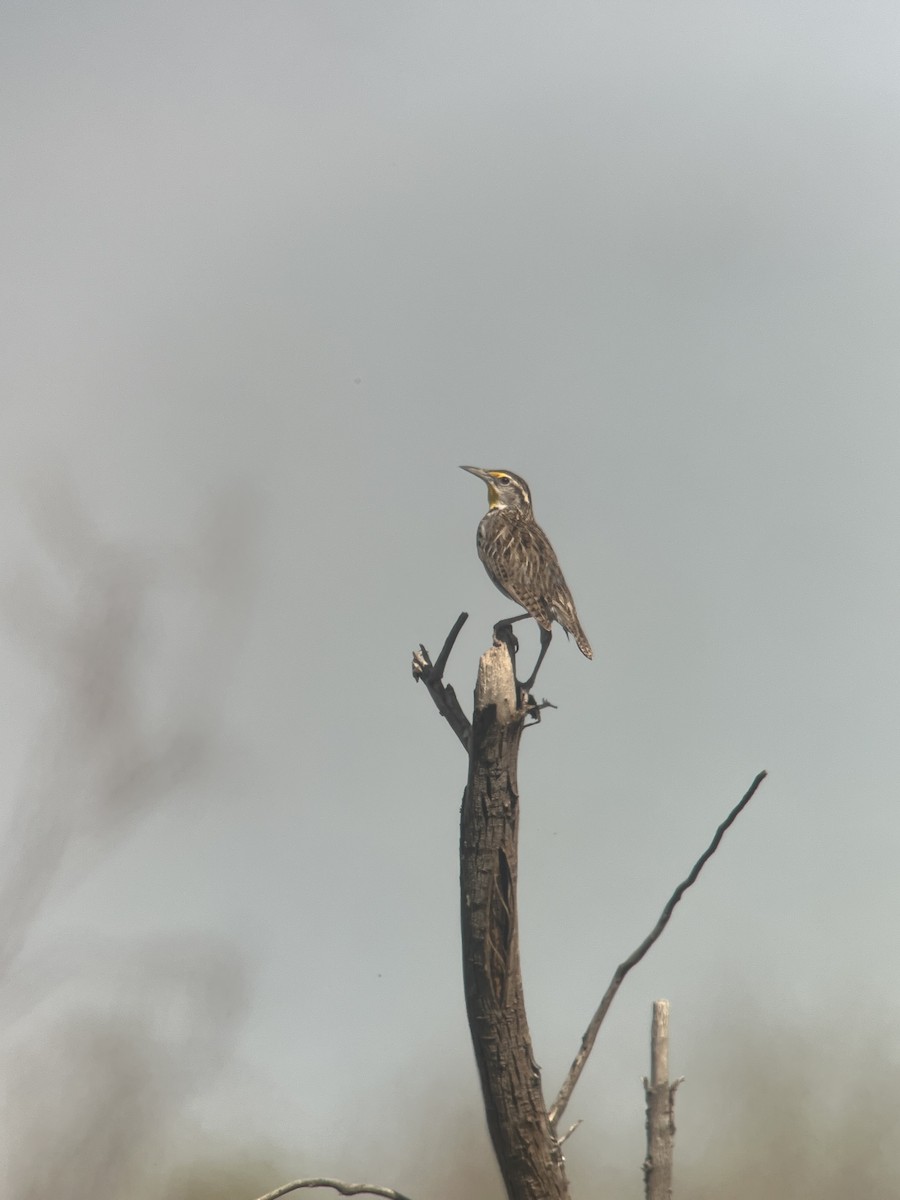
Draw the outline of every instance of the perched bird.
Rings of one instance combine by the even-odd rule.
[[[523,687],[527,693],[532,687],[552,636],[551,624],[555,620],[573,637],[579,649],[589,660],[593,657],[591,647],[579,620],[571,593],[566,583],[556,555],[546,535],[534,519],[530,491],[524,479],[510,471],[463,466],[465,470],[485,481],[488,489],[489,509],[479,523],[477,535],[478,554],[490,578],[503,594],[524,608],[527,612],[498,623],[495,629],[532,616],[540,628],[541,648],[533,673]]]

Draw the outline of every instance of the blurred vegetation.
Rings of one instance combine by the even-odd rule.
[[[702,1145],[686,1143],[679,1149],[685,1164],[678,1177],[684,1195],[706,1200],[715,1197],[771,1197],[775,1200],[845,1200],[850,1196],[868,1200],[883,1200],[900,1195],[900,1171],[894,1151],[900,1066],[888,1014],[880,1015],[857,1004],[825,1021],[777,1023],[760,1011],[745,1013],[740,1025],[720,1033],[691,1073],[693,1087],[704,1090],[699,1102],[707,1124]]]
[[[103,938],[71,929],[65,916],[74,892],[150,813],[191,789],[216,761],[218,691],[246,600],[247,521],[232,497],[219,504],[193,540],[175,549],[117,544],[93,527],[64,479],[40,480],[25,506],[31,525],[22,562],[10,565],[0,590],[8,658],[24,658],[41,684],[17,792],[10,777],[0,849],[0,905],[5,916],[0,943],[0,1082],[3,1110],[2,1195],[16,1198],[136,1196],[167,1172],[191,1099],[208,1087],[233,1051],[234,1035],[245,1006],[245,977],[232,948],[191,936]]]

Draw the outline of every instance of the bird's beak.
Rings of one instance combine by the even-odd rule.
[[[487,484],[488,494],[489,508],[493,509],[499,505],[499,499],[494,479],[491,472],[489,470],[471,466],[463,466],[460,468],[481,479]]]

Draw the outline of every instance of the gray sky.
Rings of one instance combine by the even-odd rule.
[[[314,1172],[342,1173],[357,1134],[387,1141],[403,1128],[410,1095],[478,1103],[459,980],[456,837],[465,758],[410,675],[410,650],[423,640],[435,654],[459,610],[471,612],[448,673],[466,698],[493,621],[508,613],[474,555],[485,489],[456,465],[506,466],[523,474],[565,569],[596,656],[590,664],[557,635],[537,687],[560,708],[526,736],[522,756],[521,936],[530,1024],[551,1097],[614,967],[648,931],[663,903],[760,767],[772,774],[652,954],[624,986],[570,1109],[626,1163],[639,1162],[650,1001],[670,998],[685,1139],[714,1104],[691,1064],[738,1004],[774,1023],[844,1015],[856,1027],[893,1006],[900,980],[896,954],[900,675],[896,514],[900,500],[900,17],[895,3],[809,4],[775,4],[46,4],[9,7],[0,41],[3,292],[2,555],[13,591],[31,571],[48,572],[63,597],[85,567],[58,570],[79,526],[169,566],[137,639],[135,703],[165,727],[166,680],[216,734],[207,768],[66,889],[36,939],[54,945],[169,937],[229,947],[246,977],[234,1060],[195,1102],[205,1123],[255,1126],[291,1147],[301,1132]],[[13,627],[4,649],[6,794],[26,792],[55,687]],[[189,594],[186,581],[221,496],[227,573]]]

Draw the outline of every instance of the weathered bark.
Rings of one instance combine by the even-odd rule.
[[[670,1085],[668,1062],[669,1038],[668,1032],[669,1010],[668,1000],[654,1001],[651,1034],[651,1079],[644,1078],[646,1109],[647,1152],[643,1167],[646,1200],[672,1200],[672,1171],[675,1127],[674,1120],[674,1096],[679,1080]]]
[[[564,1200],[569,1194],[563,1157],[549,1119],[527,1024],[519,959],[516,892],[518,818],[517,755],[526,709],[518,707],[513,666],[505,644],[490,649],[480,661],[469,750],[469,776],[462,807],[460,847],[463,968],[467,1011],[491,1139],[510,1200]]]
[[[518,814],[517,759],[519,742],[526,718],[536,720],[547,702],[537,705],[516,685],[509,645],[498,644],[481,658],[471,726],[443,674],[453,643],[466,617],[461,613],[434,665],[423,645],[413,656],[413,677],[424,682],[441,715],[445,717],[469,755],[469,778],[462,806],[460,843],[463,963],[467,1011],[492,1143],[510,1200],[566,1200],[569,1190],[560,1146],[568,1135],[555,1132],[593,1047],[601,1025],[624,978],[658,940],[678,904],[767,775],[764,770],[717,829],[711,843],[669,899],[653,929],[632,954],[619,965],[583,1037],[582,1044],[553,1105],[547,1111],[527,1025],[519,963],[516,895]],[[670,1115],[675,1085],[666,1088]],[[494,635],[502,638],[502,626]]]

